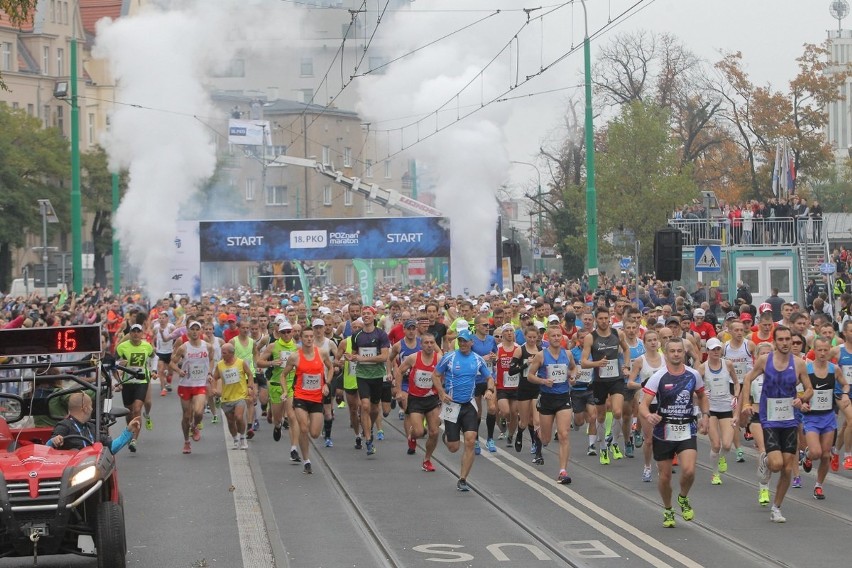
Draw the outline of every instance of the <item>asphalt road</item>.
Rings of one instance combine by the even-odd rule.
[[[826,501],[812,499],[813,474],[804,475],[803,489],[791,489],[783,506],[787,524],[770,524],[768,508],[758,506],[754,451],[747,445],[747,463],[737,464],[732,457],[722,486],[710,485],[709,445],[700,440],[700,465],[690,498],[697,515],[692,523],[677,519],[677,528],[664,530],[656,483],[641,482],[642,458],[624,459],[605,466],[585,454],[585,433],[572,432],[571,486],[556,485],[556,444],[545,450],[545,466],[532,466],[527,444],[520,454],[498,442],[498,451],[477,456],[469,481],[473,491],[462,495],[455,488],[460,459],[438,444],[434,474],[421,471],[422,449],[409,457],[395,412],[386,420],[385,435],[373,457],[354,449],[346,409],[338,409],[333,448],[312,448],[313,475],[303,475],[301,464],[290,463],[288,437],[274,443],[270,426],[264,423],[247,452],[228,450],[222,424],[212,425],[207,414],[202,439],[188,456],[182,455],[177,395],[154,399],[154,431],[143,431],[138,453],[121,452],[119,467],[125,499],[129,566],[177,568],[253,567],[496,566],[688,567],[713,566],[829,566],[842,559],[842,547],[852,526],[852,472],[831,473],[825,487]],[[39,559],[40,567],[96,566],[92,560],[65,556]],[[32,559],[0,559],[0,568],[30,566]]]

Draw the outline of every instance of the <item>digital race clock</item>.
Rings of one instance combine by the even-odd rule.
[[[97,325],[85,326],[51,327],[4,329],[0,330],[0,356],[43,355],[96,353],[101,351],[101,328]]]

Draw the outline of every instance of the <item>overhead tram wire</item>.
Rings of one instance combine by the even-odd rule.
[[[415,9],[411,10],[405,9],[392,9],[386,10],[391,13],[408,14],[450,13],[480,13],[493,11],[493,9],[476,9],[472,8],[468,9]],[[304,0],[280,0],[280,1],[293,4],[301,7],[319,10],[331,10],[340,11],[345,10],[348,8],[335,6],[310,6],[306,5]],[[500,11],[505,12],[521,12],[525,10],[524,8],[501,8]],[[560,6],[558,4],[552,4],[539,7],[545,9]]]
[[[395,152],[387,154],[383,159],[388,160],[408,150],[412,147],[430,138],[496,102],[501,101],[507,94],[531,81],[582,48],[582,43],[569,50],[534,73],[528,76],[519,84],[509,88],[490,100],[479,105],[470,105],[478,107],[470,112],[459,116],[456,120],[436,129],[424,136],[420,136],[418,131],[418,139],[413,143],[406,145],[402,143],[400,149]],[[656,0],[638,0],[636,2],[589,36],[590,41],[617,26],[636,14],[654,2]],[[394,132],[399,132],[401,141],[404,129],[420,124],[425,118],[398,128],[376,131],[385,133],[389,136]],[[434,115],[437,119],[437,114],[447,103],[426,115],[426,119]],[[638,5],[649,2],[637,10],[633,11]],[[451,100],[455,99],[464,89],[461,89]]]

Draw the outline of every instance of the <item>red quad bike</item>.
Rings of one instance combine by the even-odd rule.
[[[35,566],[39,556],[69,554],[96,557],[98,568],[125,566],[126,542],[123,502],[119,487],[116,459],[110,449],[97,440],[93,443],[83,435],[65,435],[66,442],[79,437],[87,442],[81,450],[63,450],[45,446],[52,433],[52,424],[66,416],[67,394],[86,391],[94,400],[93,420],[97,432],[107,433],[110,426],[127,413],[126,408],[112,409],[111,372],[117,367],[109,356],[101,360],[100,326],[76,326],[0,330],[0,489],[0,557],[32,557]],[[47,355],[51,358],[25,357],[42,362],[22,363],[8,357]]]

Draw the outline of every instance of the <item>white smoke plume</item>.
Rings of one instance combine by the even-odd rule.
[[[216,161],[213,131],[208,126],[216,115],[204,79],[212,70],[225,68],[237,52],[249,55],[278,47],[286,33],[298,34],[300,12],[282,2],[230,2],[222,0],[160,2],[134,16],[113,21],[103,20],[98,24],[95,56],[107,60],[117,86],[116,105],[103,143],[109,155],[112,169],[128,168],[129,186],[113,223],[129,263],[140,272],[145,289],[153,297],[161,296],[170,289],[169,271],[175,232],[181,209],[214,172]]]

